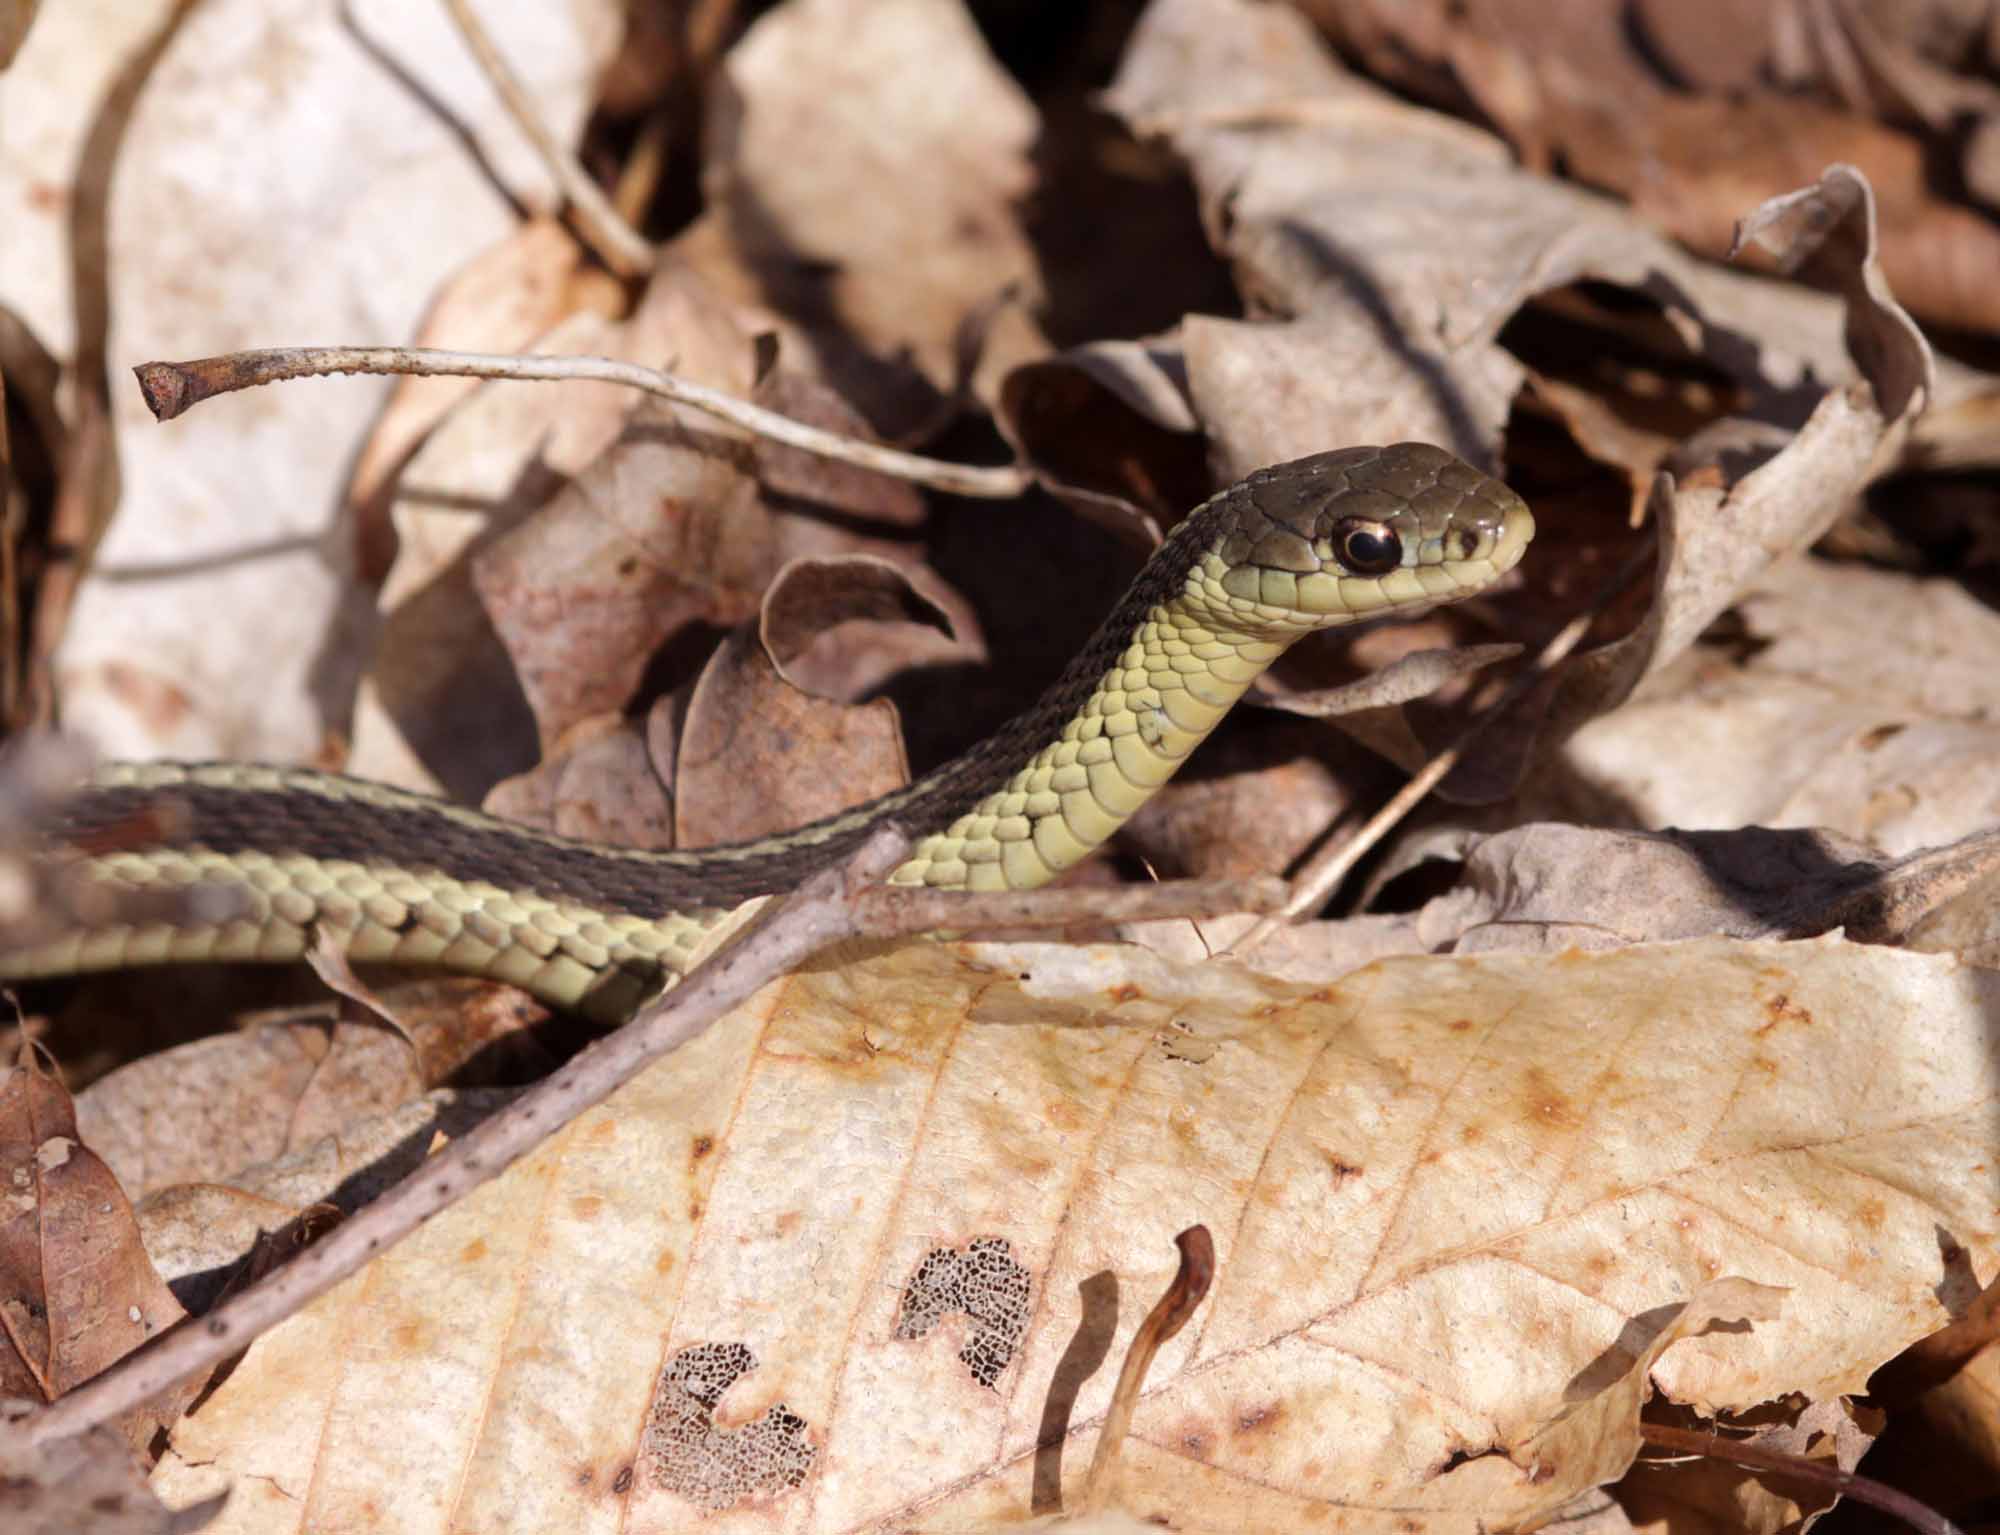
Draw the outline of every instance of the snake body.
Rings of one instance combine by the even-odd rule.
[[[90,879],[131,891],[218,885],[232,892],[229,915],[207,921],[196,907],[172,921],[94,921],[0,957],[0,978],[15,979],[174,961],[290,961],[306,953],[316,929],[336,934],[353,959],[428,965],[510,981],[556,1004],[614,1017],[684,972],[705,940],[748,900],[793,887],[892,819],[917,839],[892,883],[993,890],[1040,885],[1086,857],[1172,775],[1269,663],[1308,632],[1468,597],[1515,565],[1534,531],[1529,509],[1509,488],[1432,445],[1341,449],[1261,470],[1212,497],[1177,526],[1090,641],[1034,706],[964,755],[888,796],[781,835],[738,845],[683,851],[646,851],[587,843],[512,824],[447,802],[340,775],[249,764],[110,764],[65,804],[55,836]],[[152,838],[130,846],[132,826],[152,827]]]

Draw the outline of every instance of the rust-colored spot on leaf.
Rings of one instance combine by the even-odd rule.
[[[1809,1027],[1813,1021],[1811,1013],[1805,1008],[1795,1003],[1788,992],[1780,992],[1764,1000],[1762,1007],[1767,1021],[1757,1030],[1758,1034],[1765,1034],[1785,1025]]]
[[[1524,1118],[1528,1123],[1560,1130],[1576,1130],[1586,1121],[1583,1108],[1557,1086],[1549,1074],[1538,1067],[1531,1067],[1526,1074],[1521,1102]]]

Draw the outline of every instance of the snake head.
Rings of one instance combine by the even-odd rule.
[[[1504,484],[1433,444],[1408,443],[1332,451],[1259,470],[1204,508],[1217,514],[1205,553],[1191,567],[1188,596],[1210,610],[1218,624],[1276,638],[1383,616],[1400,615],[1471,596],[1517,565],[1535,529],[1527,503]]]

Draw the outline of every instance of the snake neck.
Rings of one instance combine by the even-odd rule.
[[[1004,777],[938,830],[924,836],[891,878],[891,883],[980,890],[1021,889],[1046,883],[1089,856],[1176,773],[1232,706],[1291,642],[1223,630],[1198,591],[1186,590],[1115,615],[1038,707],[1006,732],[1010,738],[1041,743],[1009,764]]]

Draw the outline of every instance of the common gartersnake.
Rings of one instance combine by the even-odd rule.
[[[644,851],[579,842],[515,825],[443,801],[333,774],[241,764],[117,764],[104,769],[66,805],[55,835],[80,858],[89,877],[144,890],[218,882],[239,892],[230,919],[89,925],[0,957],[0,979],[176,961],[295,960],[318,929],[338,935],[353,959],[431,965],[510,981],[554,1003],[612,1015],[685,970],[704,937],[747,899],[793,887],[892,818],[918,841],[891,881],[945,888],[1021,888],[1043,883],[1087,856],[1170,777],[1265,668],[1305,633],[1470,596],[1516,565],[1534,530],[1528,507],[1507,487],[1432,445],[1332,451],[1263,470],[1212,497],[1177,526],[1097,632],[1036,705],[962,756],[895,793],[813,824],[755,842],[689,851]],[[151,823],[173,829],[147,846],[121,845],[116,829]]]

